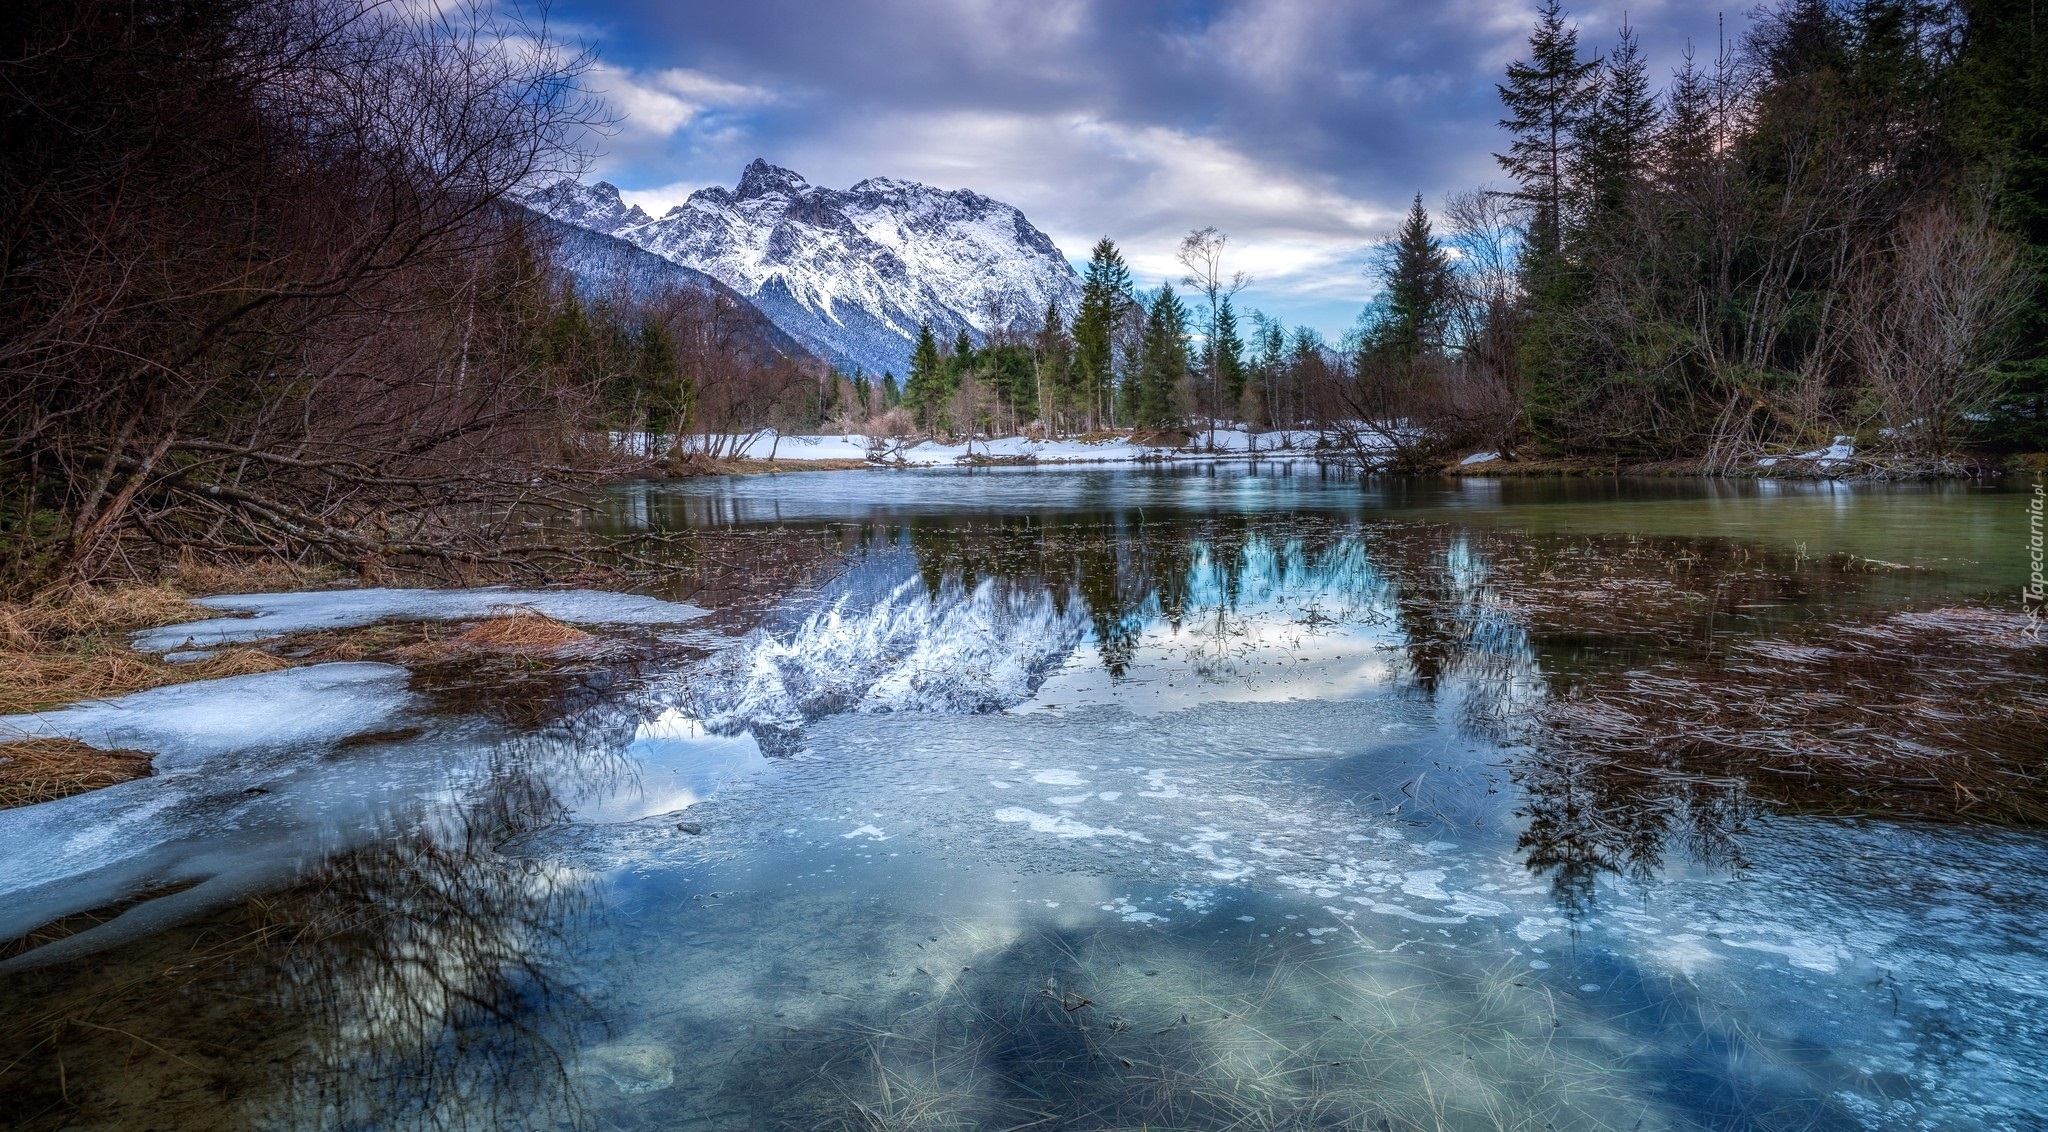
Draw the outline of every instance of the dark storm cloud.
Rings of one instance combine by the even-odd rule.
[[[676,200],[694,185],[732,182],[743,162],[759,154],[829,185],[880,173],[973,188],[1020,205],[1073,255],[1098,233],[1115,234],[1143,272],[1167,275],[1175,237],[1211,222],[1231,232],[1240,255],[1275,297],[1353,305],[1369,288],[1359,272],[1361,249],[1420,191],[1430,198],[1498,176],[1490,154],[1501,145],[1494,82],[1526,41],[1532,6],[1483,0],[1426,3],[1246,0],[1232,2],[879,0],[861,2],[577,0],[554,14],[593,38],[608,69],[597,77],[629,117],[598,170],[653,203]],[[1661,2],[1627,5],[1660,73],[1676,62],[1685,36],[1713,38],[1713,10]],[[1618,3],[1578,12],[1588,48],[1602,50],[1623,18]]]

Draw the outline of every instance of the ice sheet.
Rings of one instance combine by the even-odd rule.
[[[224,617],[142,631],[131,639],[137,650],[157,653],[189,647],[201,648],[307,631],[352,628],[390,620],[455,620],[484,617],[508,608],[529,609],[572,624],[672,626],[704,616],[701,607],[637,595],[588,590],[520,591],[499,587],[469,589],[405,589],[377,588],[275,594],[223,595],[197,598],[195,604],[243,616]]]

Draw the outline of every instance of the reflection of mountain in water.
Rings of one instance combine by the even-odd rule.
[[[1672,850],[1719,868],[1743,865],[1738,837],[1757,805],[1743,778],[1668,773],[1607,754],[1596,758],[1538,719],[1560,687],[1576,688],[1642,653],[1645,628],[1669,623],[1669,557],[1700,561],[1697,549],[1632,540],[1613,548],[1506,533],[1349,522],[1319,516],[1222,516],[1154,522],[1126,512],[1091,522],[1043,522],[1027,517],[866,527],[850,569],[807,614],[764,627],[691,683],[691,706],[715,731],[747,731],[787,745],[808,722],[842,712],[987,712],[1053,700],[1065,708],[1100,702],[1148,715],[1221,701],[1307,699],[1384,692],[1428,698],[1448,728],[1518,751],[1510,769],[1523,794],[1521,847],[1532,870],[1548,875],[1567,908],[1584,908],[1602,876],[1650,877]],[[1755,570],[1728,584],[1781,586]],[[1550,603],[1538,609],[1526,597],[1540,583]]]

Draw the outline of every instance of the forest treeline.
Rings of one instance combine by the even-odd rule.
[[[1143,291],[1111,239],[1092,249],[1076,307],[1008,312],[946,342],[923,327],[905,374],[849,372],[760,350],[758,312],[719,290],[643,293],[572,278],[519,194],[582,168],[609,112],[582,82],[592,58],[511,6],[475,0],[39,0],[0,8],[0,578],[11,591],[147,568],[169,556],[324,558],[375,568],[393,557],[488,565],[548,552],[529,538],[535,502],[605,475],[644,469],[647,453],[715,458],[758,429],[960,435],[1124,429],[1169,442],[1227,426],[1315,429],[1371,467],[1428,470],[1464,452],[1635,463],[1684,459],[1712,472],[1849,436],[1905,471],[1956,472],[1978,453],[2048,449],[2048,96],[2042,28],[2026,0],[1779,0],[1735,42],[1677,60],[1648,60],[1626,26],[1591,42],[1554,1],[1538,12],[1526,49],[1501,78],[1503,182],[1414,207],[1379,252],[1379,295],[1341,343],[1242,308],[1227,237],[1210,227],[1187,235],[1175,282]]]
[[[1462,451],[1636,463],[1684,460],[1716,472],[1849,436],[1900,473],[1966,471],[1969,452],[2048,449],[2048,29],[2023,0],[1788,0],[1758,11],[1743,37],[1656,73],[1627,25],[1608,44],[1588,44],[1556,0],[1539,10],[1525,53],[1501,77],[1504,184],[1452,195],[1433,218],[1419,195],[1401,228],[1380,248],[1379,295],[1341,344],[1232,307],[1245,279],[1220,270],[1225,239],[1213,230],[1192,232],[1181,248],[1185,290],[1138,291],[1111,240],[1095,247],[1071,322],[1052,310],[989,353],[921,347],[905,397],[923,428],[971,432],[1033,417],[1066,432],[1107,427],[1197,432],[1220,419],[1260,427],[1317,427],[1374,467],[1427,469]]]

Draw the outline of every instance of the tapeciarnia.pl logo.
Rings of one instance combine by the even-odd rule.
[[[2031,570],[2028,583],[2022,594],[2023,600],[2029,607],[2039,612],[2048,603],[2048,576],[2044,576],[2044,559],[2048,559],[2048,548],[2044,548],[2044,504],[2048,504],[2048,484],[2037,478],[2029,504],[2029,549]]]

